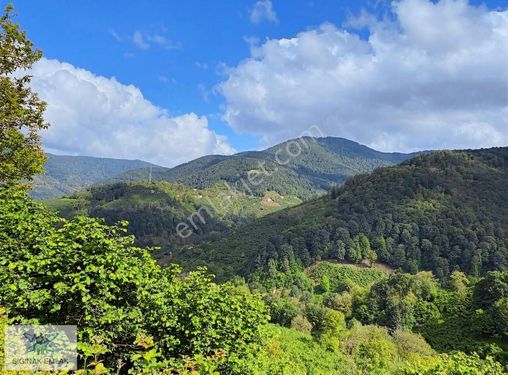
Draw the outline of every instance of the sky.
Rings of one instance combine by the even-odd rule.
[[[42,134],[45,150],[60,154],[83,155],[147,160],[165,166],[173,166],[207,154],[228,154],[251,149],[260,149],[301,135],[316,126],[322,135],[344,137],[383,151],[409,151],[450,148],[475,148],[508,145],[508,1],[424,0],[353,0],[349,1],[331,0],[164,1],[14,0],[16,19],[45,57],[31,69],[32,86],[48,104],[46,117],[52,126]]]

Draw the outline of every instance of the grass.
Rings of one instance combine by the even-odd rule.
[[[375,268],[369,268],[364,265],[360,265],[333,263],[325,261],[321,261],[314,264],[306,269],[306,273],[311,279],[317,283],[319,283],[322,277],[326,275],[329,279],[333,292],[342,292],[349,289],[351,285],[357,285],[364,288],[370,287],[375,282],[387,277],[388,273],[386,270],[382,270]]]

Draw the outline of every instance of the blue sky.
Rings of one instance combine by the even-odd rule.
[[[223,77],[223,63],[231,67],[249,56],[248,36],[261,39],[291,37],[299,32],[326,22],[342,24],[348,16],[364,7],[372,8],[368,2],[354,1],[281,1],[273,4],[279,22],[262,21],[255,24],[249,20],[255,1],[133,1],[112,1],[54,0],[36,2],[28,1],[15,3],[19,20],[37,46],[42,49],[46,57],[58,59],[107,77],[114,76],[121,82],[134,84],[154,103],[170,110],[175,114],[191,112],[202,114],[219,114],[223,98],[218,95],[206,95]],[[222,121],[212,118],[211,127],[228,136],[236,149],[241,150],[257,147],[257,138],[246,134],[238,135]],[[137,31],[148,34],[161,34],[174,44],[174,49],[154,46],[145,50],[127,40]],[[127,39],[120,43],[114,36]]]
[[[54,0],[50,1],[14,1],[17,19],[37,46],[43,50],[45,58],[58,60],[106,78],[115,77],[122,84],[138,87],[144,98],[174,117],[192,113],[198,116],[206,116],[208,129],[226,138],[229,145],[237,151],[269,145],[298,134],[291,131],[290,117],[270,122],[255,113],[273,109],[265,108],[259,103],[248,103],[231,89],[252,82],[254,74],[247,63],[261,60],[265,71],[256,86],[264,85],[264,91],[277,92],[277,87],[271,88],[262,80],[277,72],[268,67],[271,50],[266,50],[256,57],[251,50],[252,45],[260,47],[270,40],[274,41],[297,37],[302,33],[318,30],[319,37],[332,32],[336,34],[346,29],[352,34],[364,40],[374,33],[375,26],[367,26],[359,19],[374,19],[387,25],[403,13],[394,14],[393,2],[381,1],[252,1],[111,1]],[[426,144],[413,143],[405,147],[398,143],[383,142],[380,137],[364,137],[345,128],[324,125],[326,135],[345,136],[381,149],[411,149],[423,147],[461,147],[460,142],[448,144],[440,139]],[[471,1],[462,5],[463,10],[482,9],[483,13],[506,10],[506,1]],[[490,129],[501,130],[501,143],[505,142],[502,129],[504,124],[486,122]],[[407,0],[408,7],[424,5],[425,0]],[[234,113],[247,114],[242,117],[225,117],[228,108]],[[451,15],[469,17],[469,13],[449,11]],[[345,114],[335,122],[349,121],[349,116]],[[379,125],[384,133],[390,131],[389,125]],[[507,110],[503,97],[501,101],[501,111]],[[335,29],[319,29],[330,23]],[[294,79],[305,90],[305,82]],[[493,113],[490,121],[495,122],[498,114]],[[435,12],[449,12],[445,6]],[[74,153],[94,153],[84,149]],[[309,108],[317,114],[321,108]],[[362,24],[352,27],[355,19]],[[327,74],[317,76],[326,81]],[[286,77],[285,82],[292,81],[292,77]],[[277,131],[266,130],[279,126]],[[303,129],[304,125],[300,124],[297,130]],[[62,152],[73,150],[62,148]]]

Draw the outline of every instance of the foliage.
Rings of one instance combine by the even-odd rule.
[[[503,281],[506,273],[493,272],[480,279],[467,278],[464,274],[456,273],[441,284],[448,288],[444,289],[430,272],[421,272],[415,275],[403,273],[384,273],[376,269],[346,264],[339,264],[322,261],[304,270],[313,284],[313,288],[300,289],[299,284],[288,285],[286,280],[297,280],[289,274],[285,279],[281,279],[278,272],[274,273],[275,279],[270,281],[270,273],[266,273],[263,283],[276,289],[278,296],[290,295],[292,297],[277,297],[272,294],[270,298],[274,300],[280,308],[275,316],[284,316],[283,305],[286,312],[293,311],[292,315],[303,313],[310,323],[313,336],[324,346],[330,350],[336,350],[341,334],[322,335],[325,319],[325,313],[331,309],[342,314],[349,326],[358,320],[364,324],[386,327],[400,349],[397,355],[411,361],[407,352],[414,353],[419,358],[428,354],[430,347],[411,332],[419,333],[437,350],[448,352],[458,350],[470,353],[476,352],[483,358],[490,356],[505,363],[508,359],[508,343],[506,339],[506,300],[503,293]],[[488,303],[481,308],[473,303],[473,295],[482,296]],[[307,332],[308,328],[299,329],[301,318],[299,314],[293,321],[292,327]],[[327,278],[332,290],[328,292],[322,285]],[[251,287],[255,288],[261,285],[257,282],[252,282]],[[422,348],[421,353],[416,349]]]
[[[264,340],[261,351],[255,359],[256,374],[263,374],[303,375],[308,374],[322,375],[329,374],[343,374],[348,373],[349,365],[344,354],[331,352],[326,350],[309,335],[294,330],[273,325],[269,325],[267,337]]]
[[[346,264],[337,264],[326,262],[320,262],[309,268],[307,272],[310,278],[315,281],[322,280],[323,277],[327,277],[331,286],[330,291],[338,293],[349,290],[352,286],[359,286],[365,288],[371,285],[375,282],[386,278],[388,276],[382,271],[371,268],[362,268]]]
[[[240,192],[262,196],[267,191],[274,191],[281,195],[292,195],[305,200],[327,191],[331,186],[344,183],[347,177],[372,170],[381,166],[397,164],[411,156],[407,154],[385,153],[376,151],[349,140],[331,137],[323,138],[312,138],[306,137],[285,142],[262,151],[245,152],[230,156],[213,155],[205,156],[170,169],[158,169],[154,175],[154,179],[180,183],[200,190],[214,185],[227,183],[230,187]],[[133,181],[146,180],[147,168],[119,174],[113,181]]]
[[[129,221],[128,232],[136,237],[136,245],[161,247],[157,257],[166,257],[170,254],[180,260],[178,251],[182,246],[195,243],[216,236],[230,228],[279,209],[300,203],[299,199],[289,196],[281,196],[274,192],[268,192],[262,197],[245,195],[240,193],[233,195],[224,187],[217,185],[202,190],[192,189],[183,185],[158,181],[151,182],[120,183],[92,186],[86,190],[75,193],[69,197],[46,201],[44,203],[64,217],[70,218],[79,215],[103,218],[107,224],[113,225],[123,220]],[[178,235],[178,223],[185,223],[192,232],[191,236],[184,238]]]
[[[431,270],[440,280],[457,270],[476,277],[490,270],[504,270],[508,268],[508,200],[508,147],[477,150],[434,152],[418,156],[397,166],[376,169],[372,173],[352,177],[340,188],[336,199],[326,196],[265,217],[239,228],[225,236],[201,245],[200,259],[210,262],[212,254],[220,253],[220,267],[247,274],[268,264],[271,259],[278,260],[285,246],[291,245],[296,260],[305,266],[322,259],[348,260],[356,263],[369,256],[369,250],[375,251],[379,261],[406,272],[415,273],[422,270]]]
[[[79,216],[67,220],[30,199],[18,181],[39,171],[42,160],[37,130],[45,126],[42,120],[43,103],[28,89],[29,77],[12,78],[17,68],[27,68],[41,56],[11,20],[9,6],[0,21],[0,83],[2,87],[0,205],[0,348],[5,323],[62,324],[78,325],[79,374],[133,373],[138,374],[391,374],[504,374],[508,369],[498,361],[507,362],[508,285],[506,227],[506,148],[466,152],[442,152],[416,158],[400,166],[353,178],[330,195],[248,225],[227,239],[233,247],[210,253],[218,241],[195,251],[201,260],[213,259],[227,277],[243,271],[250,286],[236,274],[233,281],[218,285],[204,267],[185,272],[178,264],[160,268],[147,249],[135,246],[135,237],[126,235],[127,222],[109,225],[102,219]],[[310,143],[284,172],[266,180],[253,192],[261,198],[280,196],[282,189],[301,196],[341,181],[341,177],[402,160],[408,155],[379,153],[349,141],[330,138],[304,140]],[[162,227],[198,207],[195,195],[186,187],[157,182],[93,188],[72,198],[78,202],[70,211],[82,210],[89,215],[103,216],[116,223],[115,210],[128,207],[121,213],[160,213],[145,227],[134,219],[134,227],[143,235],[169,233],[154,232],[157,221],[169,217]],[[275,172],[272,157],[279,155],[280,146],[260,152],[205,157],[169,171],[157,170],[158,177],[176,178],[217,191],[220,181],[237,182],[262,160]],[[359,263],[368,258],[371,268],[324,263],[321,258]],[[386,273],[371,267],[378,257],[399,270]],[[252,240],[239,244],[238,234],[248,233]],[[256,204],[237,204],[233,209],[251,209]],[[285,157],[290,156],[292,141],[285,144]],[[452,353],[436,354],[425,338],[437,349]],[[68,200],[55,203],[63,210]],[[280,326],[268,324],[267,307],[272,321]]]
[[[450,375],[501,375],[506,374],[507,368],[496,362],[490,357],[481,360],[476,354],[469,355],[459,352],[450,355],[444,354],[440,356],[438,360],[423,364],[424,363],[411,364],[397,373],[401,375],[439,375],[443,374]]]
[[[69,221],[57,217],[29,199],[24,191],[13,188],[0,190],[0,205],[3,209],[0,214],[0,300],[12,322],[78,324],[81,354],[85,357],[94,355],[95,341],[108,350],[99,352],[99,359],[91,362],[95,366],[102,362],[106,367],[114,368],[121,362],[126,368],[139,365],[138,360],[147,360],[147,355],[156,362],[150,365],[165,366],[172,365],[163,358],[213,356],[222,350],[226,359],[218,367],[231,369],[239,367],[259,338],[259,327],[266,321],[263,302],[228,284],[218,286],[202,269],[184,275],[178,266],[161,269],[146,250],[133,246],[133,238],[124,236],[124,228],[107,226],[101,220],[79,217]],[[146,337],[155,342],[150,354],[138,355],[140,337]]]
[[[268,308],[270,317],[270,322],[278,324],[282,326],[289,327],[293,324],[293,320],[297,317],[300,312],[296,306],[287,299],[278,297],[274,295],[267,295],[264,299],[265,304]]]
[[[0,162],[0,184],[12,184],[25,179],[30,179],[36,173],[41,172],[45,158],[39,143],[38,131],[49,126],[44,122],[43,115],[45,105],[29,87],[31,76],[24,74],[25,70],[30,68],[42,55],[40,51],[35,49],[32,43],[27,39],[26,34],[12,19],[12,6],[8,5],[0,19]]]

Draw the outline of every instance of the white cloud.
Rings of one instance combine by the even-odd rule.
[[[156,45],[161,47],[165,49],[174,49],[181,48],[179,44],[173,42],[165,36],[160,34],[145,34],[144,38],[152,45]]]
[[[77,68],[72,65],[54,60],[43,59],[32,66],[32,86],[47,103],[46,119],[51,123],[51,127],[42,133],[44,146],[49,151],[60,153],[147,160],[166,166],[173,166],[207,154],[229,154],[234,152],[224,136],[219,135],[209,129],[207,118],[191,113],[171,117],[167,111],[154,105],[144,97],[139,89],[132,85],[125,85],[112,78],[98,76],[86,70]]]
[[[208,68],[208,64],[203,62],[196,61],[195,64],[196,67],[202,70],[207,70]]]
[[[270,40],[251,49],[251,57],[233,68],[227,69],[228,78],[217,87],[227,101],[224,119],[237,131],[263,135],[265,143],[270,144],[298,135],[312,125],[318,125],[326,134],[345,137],[385,150],[409,150],[435,148],[452,148],[508,145],[508,11],[496,11],[470,5],[464,0],[443,0],[435,3],[427,0],[400,0],[392,3],[391,13],[379,21],[364,12],[345,25],[368,28],[368,39],[362,39],[353,31],[347,31],[330,24],[323,24],[319,28],[303,32],[290,39]]]
[[[279,21],[273,8],[271,0],[261,0],[256,2],[250,12],[250,21],[255,24],[259,23],[265,20],[275,23]]]
[[[138,48],[143,49],[148,49],[150,46],[146,40],[145,42],[145,39],[143,35],[140,31],[135,31],[132,37],[132,41]]]
[[[166,49],[175,49],[180,48],[180,43],[175,43],[163,34],[167,31],[163,26],[159,32],[154,32],[154,33],[137,30],[130,36],[122,36],[114,30],[110,30],[110,33],[116,41],[123,43],[125,42],[129,42],[133,43],[136,47],[143,50],[147,50],[153,46],[157,46]]]

